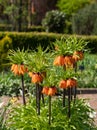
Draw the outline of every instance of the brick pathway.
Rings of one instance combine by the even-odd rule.
[[[79,98],[88,99],[87,101],[88,101],[90,105],[95,111],[96,112],[95,123],[97,126],[97,94],[79,94],[78,96]]]
[[[88,101],[90,105],[95,111],[96,112],[95,123],[97,126],[97,94],[78,94],[77,96],[78,98],[89,99],[86,101]],[[0,102],[4,102],[4,104],[7,104],[8,100],[9,102],[9,97],[5,96],[1,96],[3,97],[0,97]],[[21,103],[22,103],[22,102],[21,101]]]

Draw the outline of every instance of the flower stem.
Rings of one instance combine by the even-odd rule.
[[[40,114],[40,88],[39,84],[36,84],[36,111],[39,116]]]
[[[76,100],[77,90],[76,85],[74,88],[74,104]]]
[[[75,85],[74,90],[74,103],[75,103],[77,91],[77,87]],[[75,72],[77,72],[77,61],[74,66]]]
[[[43,92],[42,94],[42,87],[40,85],[40,99],[42,99],[42,103],[45,104]]]
[[[22,93],[23,105],[26,105],[25,95],[25,91],[24,82],[24,78],[22,74],[21,78],[22,82]]]
[[[63,107],[65,107],[65,99],[66,93],[66,89],[63,89]]]
[[[71,96],[70,92],[70,88],[68,88],[68,116],[70,119],[70,113],[71,115],[70,109],[70,105],[71,99],[70,98]]]
[[[49,125],[51,125],[51,96],[49,96]]]

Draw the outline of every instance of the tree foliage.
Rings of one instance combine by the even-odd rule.
[[[10,24],[12,24],[12,29],[10,30],[15,31],[13,30],[17,31],[21,30],[20,27],[21,29],[20,24],[22,24],[23,26],[23,23],[26,27],[27,21],[27,17],[28,19],[27,14],[28,16],[27,11],[28,11],[27,8],[27,2],[29,1],[25,2],[20,0],[9,0],[11,1],[7,0],[0,0],[0,5],[3,7],[2,14],[5,20],[5,23]],[[3,22],[4,24],[4,20],[2,20]]]
[[[63,11],[69,15],[73,14],[71,13],[76,13],[79,9],[83,8],[86,4],[88,4],[94,0],[58,0],[57,7],[62,11]]]
[[[85,34],[89,35],[93,34],[97,34],[97,28],[96,30],[97,26],[97,3],[96,3],[89,5],[84,8],[80,10],[79,11],[78,13],[73,16],[72,22],[73,32],[77,34]]]

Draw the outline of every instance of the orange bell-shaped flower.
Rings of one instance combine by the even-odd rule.
[[[67,87],[76,87],[77,85],[77,81],[76,80],[71,78],[72,79],[68,79],[67,82]]]
[[[52,88],[49,88],[48,95],[51,96],[55,95],[55,94],[57,91],[58,90],[54,87],[50,87]]]
[[[12,70],[15,75],[24,75],[25,72],[27,72],[27,68],[25,68],[23,64],[19,65],[17,64],[13,64],[11,67],[11,72]]]
[[[53,63],[53,65],[60,66],[64,66],[64,56],[59,56],[57,57],[56,57]]]
[[[37,73],[33,73],[32,76],[32,82],[34,83],[38,83],[42,82],[43,78],[42,78],[41,74]]]
[[[47,87],[43,87],[42,92],[44,94],[48,95],[49,88]]]
[[[84,57],[84,55],[82,51],[75,51],[73,54],[73,58],[75,61],[82,60]]]
[[[12,72],[16,75],[19,75],[19,66],[17,64],[13,64],[11,67]]]
[[[25,65],[19,65],[19,75],[25,75],[23,74],[27,72],[27,69],[23,66]]]
[[[73,56],[65,56],[64,60],[64,64],[68,67],[69,66],[73,67],[74,62],[75,62],[73,58],[71,57]]]
[[[11,71],[14,71],[14,69],[17,64],[12,64],[11,69]]]
[[[67,80],[61,80],[59,84],[59,87],[62,88],[66,89],[67,87]]]

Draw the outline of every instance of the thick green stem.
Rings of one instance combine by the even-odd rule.
[[[26,105],[25,94],[24,82],[24,78],[22,74],[21,78],[22,82],[22,93],[23,105]]]
[[[49,96],[49,126],[51,123],[51,96]]]
[[[74,88],[74,104],[76,100],[77,90],[76,85]]]
[[[72,90],[72,86],[70,89],[70,101],[72,101],[72,94],[73,96]]]
[[[40,101],[42,98],[42,103],[44,104],[45,103],[44,98],[44,96],[42,92],[42,87],[40,85]]]
[[[74,90],[74,104],[75,102],[77,93],[77,89],[75,85]],[[75,72],[77,72],[77,61],[74,66]]]
[[[39,116],[40,114],[40,88],[39,84],[36,84],[36,111]]]
[[[70,110],[70,105],[71,101],[70,96],[70,88],[68,88],[68,117],[70,118],[71,113]]]
[[[63,107],[65,107],[65,101],[66,93],[66,89],[63,89]]]
[[[63,106],[64,107],[65,107],[65,103],[66,93],[66,89],[63,89],[63,104],[62,102]],[[64,64],[63,68],[65,72],[66,70],[66,66]]]
[[[45,104],[44,97],[44,96],[45,95],[41,94],[42,99],[42,103]]]

